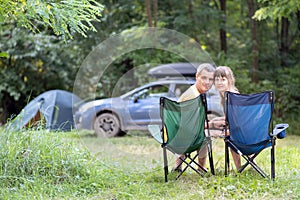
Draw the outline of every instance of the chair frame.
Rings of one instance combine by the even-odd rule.
[[[185,163],[186,165],[181,172],[180,171],[176,177],[176,180],[186,171],[189,166],[192,170],[193,170],[198,174],[202,176],[204,175],[204,173],[208,172],[207,169],[206,169],[199,165],[197,161],[195,161],[199,154],[198,152],[200,149],[196,151],[195,150],[196,154],[193,156],[191,155],[192,151],[191,153],[187,153],[185,154],[185,158],[181,158],[179,155],[179,159],[183,162],[180,164]],[[209,131],[209,127],[207,113],[207,105],[206,96],[205,94],[201,94],[201,99],[205,109],[205,121],[207,129],[207,136],[205,136],[205,144],[200,148],[204,148],[206,145],[208,149],[208,153],[210,168],[210,170],[213,175],[215,174],[214,167],[212,149],[212,143]],[[165,137],[165,135],[162,127],[161,132],[163,144],[162,142],[161,146],[163,150],[164,166],[165,183],[166,182],[168,181],[168,176],[169,172],[168,167],[167,150],[168,150],[174,154],[177,152],[173,152],[169,147],[168,149],[168,144],[164,141],[167,141]],[[164,99],[168,99],[165,97],[161,97],[160,100],[160,106],[164,108]],[[192,165],[193,163],[201,169],[203,171],[200,171],[196,169]],[[161,114],[162,121],[164,121],[163,118],[164,117],[162,113]],[[186,160],[189,159],[189,161]]]
[[[229,160],[229,148],[231,148],[239,154],[246,162],[246,163],[239,168],[238,171],[240,173],[249,165],[253,167],[262,177],[267,178],[268,176],[254,161],[254,159],[267,147],[263,147],[260,151],[256,152],[250,156],[251,155],[244,155],[232,141],[230,141],[230,136],[228,132],[229,130],[228,126],[230,126],[229,122],[228,121],[228,102],[229,94],[232,92],[225,92],[224,97],[225,95],[225,113],[226,123],[227,125],[225,129],[225,136],[224,140],[225,144],[225,176],[227,176],[230,169]],[[272,91],[266,91],[262,93],[264,93],[268,92],[269,94],[269,101],[270,109],[271,113],[269,121],[269,130],[273,130],[269,134],[270,138],[266,144],[271,146],[271,179],[274,180],[275,178],[275,151],[276,139],[276,135],[273,134],[274,129],[273,128],[273,122],[272,118],[274,107],[274,92]]]

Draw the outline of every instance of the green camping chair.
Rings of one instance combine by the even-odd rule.
[[[167,183],[168,169],[167,150],[178,155],[185,155],[185,158],[179,157],[186,165],[176,178],[179,178],[186,170],[189,167],[202,176],[202,173],[208,171],[197,163],[195,160],[198,156],[198,150],[207,146],[211,173],[214,174],[214,169],[210,135],[209,134],[209,129],[206,137],[204,129],[206,123],[208,128],[208,122],[206,113],[207,109],[206,96],[202,94],[194,99],[182,102],[177,102],[164,97],[160,97],[160,111],[162,122],[162,126],[159,137],[157,133],[157,126],[153,125],[148,127],[150,132],[156,140],[162,144],[164,161],[164,166],[165,180]],[[195,165],[203,171],[201,172],[194,167]],[[195,154],[192,155],[193,151]]]

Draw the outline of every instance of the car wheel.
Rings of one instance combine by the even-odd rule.
[[[98,137],[104,137],[102,136],[109,137],[114,137],[124,135],[120,128],[120,123],[118,119],[114,114],[109,113],[105,113],[96,117],[96,118],[94,122],[94,129]]]

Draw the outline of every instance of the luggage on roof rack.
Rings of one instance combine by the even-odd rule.
[[[155,78],[160,78],[179,77],[195,77],[195,75],[197,68],[200,65],[196,63],[168,63],[170,64],[166,64],[160,65],[151,69],[148,71],[148,75],[149,75]]]

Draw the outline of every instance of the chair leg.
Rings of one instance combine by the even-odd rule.
[[[189,164],[186,160],[186,159],[190,157],[186,155],[183,157],[180,156],[179,158],[181,161],[181,165],[180,163],[181,167],[184,162],[186,165],[180,172],[179,170],[179,174],[176,176],[176,180],[185,172],[189,165],[190,165],[191,161],[190,162]]]
[[[272,138],[272,142],[271,153],[271,179],[274,180],[275,178],[275,142],[276,138],[274,138],[276,137]]]
[[[246,163],[241,166],[238,170],[239,174],[240,173],[250,164],[248,160],[246,158]],[[242,155],[241,157],[243,157]],[[249,159],[250,159],[250,158],[249,157]]]
[[[228,141],[227,143],[225,139],[225,176],[229,175],[228,174],[229,168],[229,150],[228,147],[229,149],[228,145]]]
[[[191,158],[189,153],[188,157],[190,160],[189,164],[187,164],[186,160],[185,162],[186,164],[199,174],[203,175],[203,173],[202,173],[198,170],[197,170],[192,166],[190,165],[193,163],[199,168],[197,169],[201,169],[205,174],[207,171],[207,169],[202,166],[198,163],[197,162],[196,160],[195,162],[196,159],[199,155],[198,151],[195,156],[192,158]]]
[[[239,174],[240,173],[249,165],[251,165],[255,171],[256,170],[262,177],[266,178],[268,177],[266,173],[254,162],[254,159],[260,154],[263,149],[260,150],[260,151],[253,154],[251,156],[242,154],[234,144],[230,143],[231,148],[235,148],[241,156],[242,158],[246,160],[246,163],[241,166],[238,170]],[[271,177],[273,181],[275,177],[275,139],[277,138],[272,138],[271,159]],[[224,138],[225,144],[225,176],[228,174],[229,168],[230,167],[229,162],[229,141],[225,139]]]
[[[264,178],[268,177],[267,176],[264,172],[254,161],[254,158],[261,152],[257,153],[254,156],[250,157],[243,155],[241,156],[248,162],[244,165],[243,169],[249,164]],[[240,172],[243,170],[239,171]]]
[[[167,178],[168,174],[168,167],[167,152],[166,147],[163,147],[163,151],[164,163],[164,168],[165,182],[169,181],[168,180]]]
[[[250,156],[242,155],[240,156],[243,157],[246,161],[246,163],[239,168],[238,171],[240,173],[251,163],[249,162],[253,162],[254,164],[254,160],[258,155],[258,153],[254,154]]]
[[[215,175],[214,165],[213,158],[212,150],[212,146],[211,139],[208,144],[208,152],[209,160],[210,164],[211,174]]]
[[[199,174],[199,175],[203,176],[203,173],[202,173],[191,165],[194,164],[195,164],[205,172],[207,172],[206,169],[205,169],[196,162],[195,160],[198,156],[198,153],[192,158],[190,154],[186,154],[184,158],[178,157],[181,159],[182,163],[185,163],[186,165],[178,175],[177,174],[176,180],[186,171],[188,167],[189,167]],[[189,160],[189,162],[187,162],[187,157]]]

